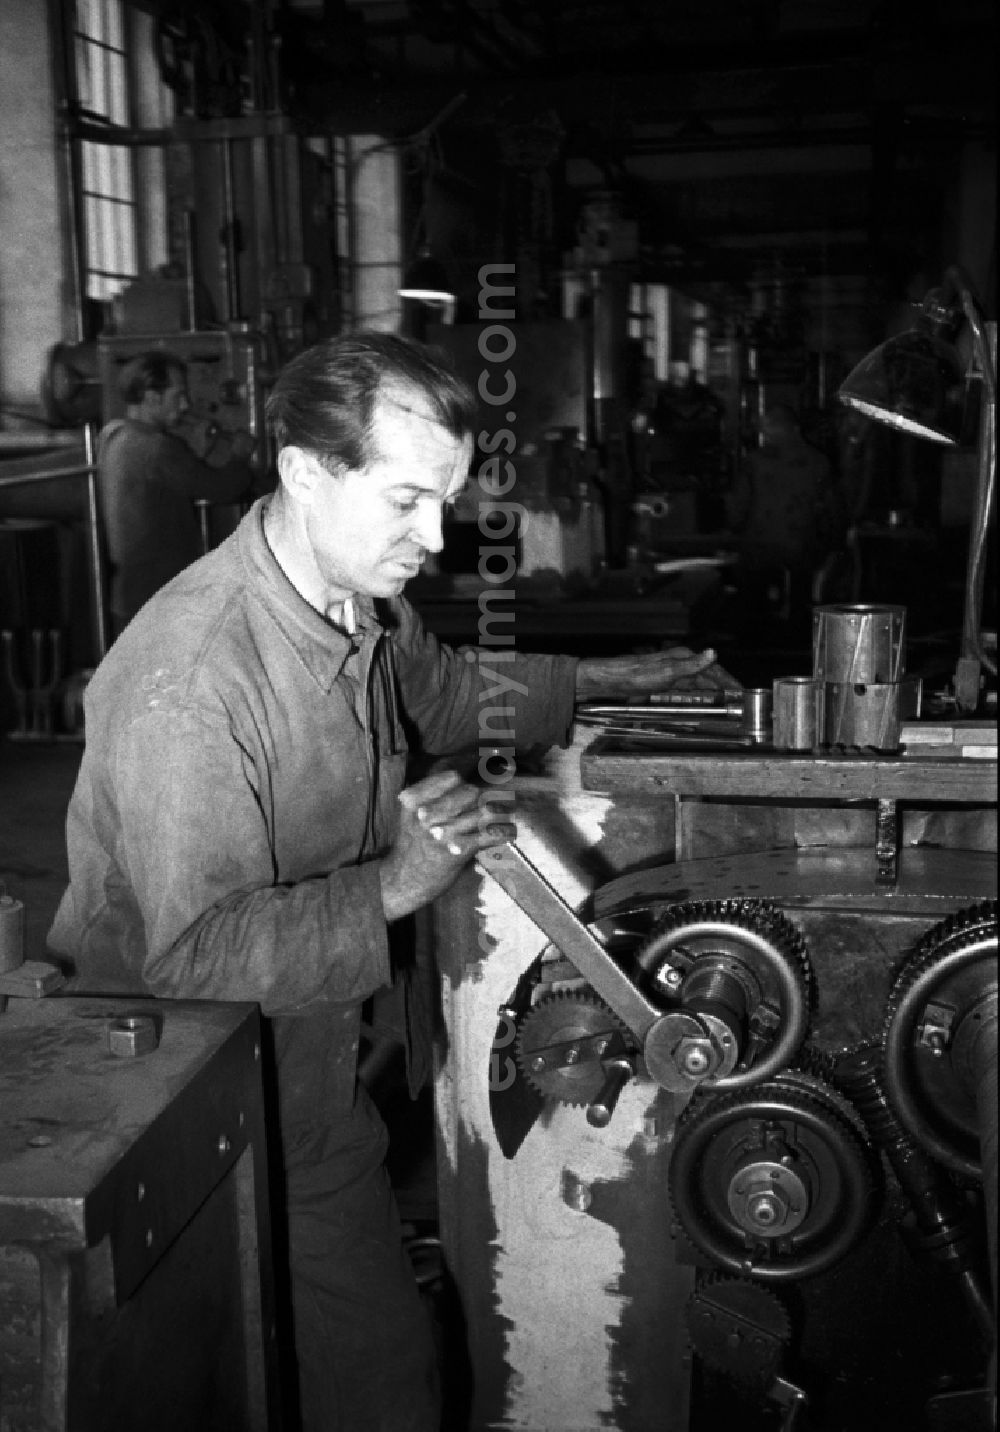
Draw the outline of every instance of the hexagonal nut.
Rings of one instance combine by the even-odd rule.
[[[720,1052],[709,1037],[684,1035],[673,1048],[672,1057],[679,1071],[689,1073],[689,1077],[705,1078],[714,1072],[721,1062]],[[685,1069],[687,1057],[692,1054],[702,1055],[707,1063],[704,1072],[696,1075]]]
[[[128,1015],[110,1019],[107,1029],[107,1043],[109,1052],[116,1057],[134,1057],[147,1054],[156,1050],[159,1042],[159,1032],[157,1021],[150,1016],[138,1015]]]
[[[755,1226],[767,1226],[775,1230],[785,1227],[790,1213],[790,1203],[782,1190],[773,1184],[762,1183],[758,1185],[752,1185],[745,1195],[745,1208],[748,1221]],[[768,1210],[772,1216],[764,1218],[754,1210],[761,1208]]]

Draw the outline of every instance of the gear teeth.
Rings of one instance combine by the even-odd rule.
[[[764,1394],[771,1384],[791,1339],[791,1321],[783,1302],[769,1289],[751,1280],[723,1274],[708,1274],[701,1278],[686,1307],[686,1319],[692,1348],[702,1363],[729,1378],[748,1393]],[[732,1318],[735,1332],[740,1323],[751,1323],[763,1334],[750,1342],[742,1337],[734,1347],[725,1336],[727,1315]],[[708,1315],[706,1326],[699,1327],[699,1314]],[[719,1313],[723,1322],[720,1330]]]
[[[773,1336],[786,1344],[790,1342],[793,1330],[790,1316],[782,1299],[772,1290],[750,1278],[711,1271],[701,1276],[696,1292],[717,1297],[722,1290],[734,1292],[736,1301],[743,1300],[744,1307],[749,1303],[755,1303],[759,1306],[766,1306],[773,1315],[774,1327],[770,1330]]]
[[[785,1069],[759,1084],[743,1089],[717,1092],[707,1089],[697,1090],[678,1120],[667,1184],[667,1195],[673,1218],[695,1248],[726,1267],[730,1261],[700,1239],[687,1214],[687,1205],[700,1206],[701,1196],[697,1188],[677,1189],[678,1152],[685,1142],[698,1134],[699,1127],[707,1117],[730,1113],[734,1124],[739,1118],[757,1118],[756,1107],[778,1092],[802,1112],[819,1110],[841,1143],[841,1156],[854,1159],[856,1172],[863,1169],[869,1200],[882,1190],[881,1162],[864,1121],[854,1105],[821,1079],[797,1070]],[[814,1273],[816,1268],[800,1270],[792,1264],[771,1264],[766,1277],[787,1279]],[[859,1218],[859,1234],[863,1220]]]
[[[982,1179],[982,1144],[975,1125],[974,1106],[950,1060],[945,1060],[933,1091],[924,1081],[919,1060],[911,1055],[911,1042],[921,1018],[934,998],[945,994],[949,980],[956,979],[959,987],[974,988],[966,982],[983,960],[996,969],[997,901],[989,900],[972,905],[949,916],[924,934],[898,969],[887,1001],[881,1037],[882,1073],[886,1105],[907,1136],[950,1169],[965,1178]]]
[[[532,1069],[532,1061],[538,1051],[552,1044],[592,1038],[599,1032],[618,1032],[627,1043],[634,1043],[626,1024],[590,989],[559,989],[543,995],[522,1018],[515,1046],[515,1057],[523,1077],[544,1098],[577,1106],[588,1105],[598,1095],[604,1083],[603,1070],[589,1081],[583,1075],[597,1060],[584,1060],[570,1072],[563,1068],[540,1070]],[[579,1027],[572,1031],[574,1018]]]
[[[784,952],[798,973],[806,993],[809,1010],[815,1009],[815,980],[805,941],[799,930],[775,902],[756,898],[731,898],[718,901],[686,902],[669,908],[636,951],[636,962],[648,972],[655,959],[663,937],[686,927],[710,922],[731,925],[736,933],[743,929],[758,934]]]
[[[907,957],[898,971],[887,1001],[883,1034],[883,1044],[905,997],[916,982],[935,964],[967,943],[972,944],[981,935],[997,929],[998,905],[997,901],[984,901],[953,914],[925,933]]]
[[[791,1066],[792,1070],[817,1078],[827,1083],[834,1083],[835,1059],[831,1055],[814,1045],[806,1044],[800,1048]]]
[[[851,1124],[862,1141],[870,1150],[874,1147],[868,1128],[859,1111],[846,1093],[840,1090],[832,1080],[832,1073],[824,1075],[801,1069],[787,1069],[779,1072],[775,1077],[778,1082],[787,1082],[812,1095],[831,1109],[835,1109],[843,1118]]]

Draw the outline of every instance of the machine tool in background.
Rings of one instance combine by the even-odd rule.
[[[230,455],[232,435],[239,430],[249,432],[256,442],[250,462],[259,483],[268,469],[263,412],[264,391],[263,349],[261,337],[252,333],[248,324],[235,324],[223,330],[148,336],[144,335],[103,337],[97,342],[102,392],[102,419],[103,423],[125,412],[116,382],[121,367],[132,357],[150,347],[176,353],[186,365],[191,405],[178,432],[209,465],[223,465]],[[244,510],[239,504],[214,504],[198,503],[202,545],[206,552],[234,530]]]
[[[117,378],[123,365],[139,353],[152,348],[170,352],[185,362],[191,405],[179,433],[209,465],[224,465],[230,454],[232,436],[238,431],[248,432],[256,442],[250,461],[259,485],[269,470],[269,453],[265,436],[264,401],[271,377],[264,334],[254,331],[249,323],[236,321],[204,330],[153,328],[153,319],[163,313],[159,290],[178,291],[175,319],[179,323],[182,316],[178,286],[163,279],[138,280],[117,299],[118,320],[115,333],[100,336],[97,343],[97,369],[100,383],[102,424],[125,413]],[[201,510],[202,538],[206,550],[232,531],[241,513],[237,506],[204,505]]]

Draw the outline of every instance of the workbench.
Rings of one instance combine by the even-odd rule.
[[[694,854],[687,802],[697,800],[765,802],[820,807],[827,805],[872,806],[875,810],[875,874],[879,883],[893,885],[898,875],[901,806],[995,807],[997,796],[997,760],[928,757],[917,746],[912,753],[881,754],[870,751],[828,748],[806,753],[781,752],[771,749],[692,751],[599,735],[580,757],[583,788],[624,798],[659,795],[673,798],[676,808],[674,859]]]
[[[274,1432],[278,1428],[275,1323],[261,1077],[261,1032],[256,1006],[73,997],[13,998],[0,1018],[0,1424],[6,1432],[221,1432]],[[148,1048],[151,1023],[159,1040]]]

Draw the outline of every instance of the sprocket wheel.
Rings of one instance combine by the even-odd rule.
[[[573,1105],[588,1105],[598,1098],[607,1080],[603,1060],[627,1054],[634,1050],[634,1042],[625,1024],[592,992],[586,989],[560,989],[544,995],[527,1011],[520,1023],[515,1050],[519,1067],[526,1080],[545,1098]]]
[[[983,1176],[977,1101],[983,1080],[995,1077],[998,925],[996,901],[984,901],[940,922],[921,939],[898,974],[888,999],[883,1038],[883,1059],[886,1094],[902,1124],[917,1143],[954,1172],[977,1179]],[[992,1068],[987,1047],[991,1040],[994,1050]]]
[[[854,1108],[819,1078],[786,1070],[764,1082],[743,1090],[716,1094],[708,1089],[697,1092],[679,1122],[670,1164],[669,1193],[678,1222],[697,1249],[725,1270],[773,1282],[814,1275],[840,1261],[867,1229],[875,1213],[881,1184],[881,1168]]]
[[[813,972],[802,934],[774,902],[754,898],[682,903],[669,909],[635,953],[635,961],[651,993],[665,1006],[663,1043],[668,1043],[667,1025],[680,1027],[691,1014],[731,1037],[722,1044],[738,1042],[738,1052],[719,1064],[703,1081],[719,1090],[741,1088],[773,1076],[792,1059],[805,1037],[815,996]]]
[[[720,1373],[751,1393],[764,1396],[773,1382],[791,1340],[792,1330],[790,1317],[781,1299],[770,1289],[748,1279],[708,1273],[700,1279],[686,1306],[686,1322],[693,1351],[705,1365]]]

